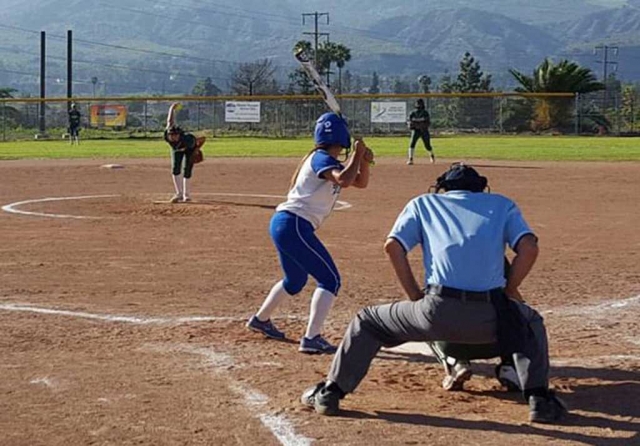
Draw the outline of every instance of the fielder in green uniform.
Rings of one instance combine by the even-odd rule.
[[[68,112],[69,128],[69,137],[71,145],[75,141],[78,146],[79,144],[79,134],[81,122],[81,115],[77,108],[76,103],[72,103],[70,108]]]
[[[418,99],[415,104],[415,110],[410,113],[407,123],[411,132],[411,139],[408,154],[408,159],[407,164],[412,165],[415,151],[415,147],[419,139],[422,139],[425,148],[429,153],[431,163],[435,163],[435,158],[430,140],[430,134],[429,130],[430,124],[430,116],[425,107],[423,99]]]

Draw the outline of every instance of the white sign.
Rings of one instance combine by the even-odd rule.
[[[407,120],[407,115],[406,102],[371,102],[371,123],[405,123]]]
[[[242,122],[259,123],[261,119],[260,106],[261,102],[231,101],[225,101],[225,122]]]

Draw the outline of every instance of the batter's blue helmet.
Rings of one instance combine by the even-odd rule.
[[[346,120],[342,117],[331,111],[320,116],[316,123],[314,134],[314,139],[316,146],[329,146],[337,144],[344,148],[350,148],[351,144],[351,138]]]

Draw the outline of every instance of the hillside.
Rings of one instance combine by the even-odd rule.
[[[485,0],[481,5],[471,0],[449,0],[445,10],[440,0],[405,0],[394,3],[365,0],[356,3],[336,0],[245,0],[241,1],[219,0],[213,3],[191,0],[32,0],[28,1],[4,0],[0,5],[0,84],[34,91],[38,68],[39,30],[48,32],[48,66],[53,92],[62,88],[54,79],[65,79],[66,29],[73,29],[77,91],[91,91],[90,79],[95,76],[112,91],[181,93],[187,91],[200,77],[209,76],[224,90],[228,87],[230,75],[240,63],[268,57],[276,65],[280,82],[285,83],[289,72],[295,67],[290,51],[294,43],[313,30],[313,22],[308,16],[303,26],[301,13],[330,11],[329,25],[321,19],[320,30],[331,34],[331,40],[344,43],[351,48],[353,57],[346,67],[355,74],[370,75],[374,69],[384,76],[429,73],[435,80],[447,71],[455,71],[462,53],[469,50],[496,79],[504,78],[509,67],[529,71],[545,57],[571,57],[599,69],[592,54],[593,46],[600,43],[620,45],[620,76],[640,80],[640,0],[539,0]]]

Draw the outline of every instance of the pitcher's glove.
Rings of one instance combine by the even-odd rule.
[[[371,165],[375,165],[375,156],[373,151],[369,148],[367,148],[363,157],[363,160]]]
[[[194,151],[193,156],[193,164],[197,164],[202,162],[204,160],[204,156],[202,151],[200,148],[196,148]]]

